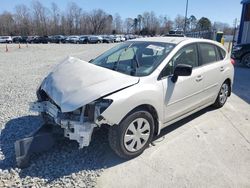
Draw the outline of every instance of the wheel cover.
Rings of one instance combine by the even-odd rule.
[[[126,149],[130,152],[135,152],[141,149],[147,142],[149,138],[151,129],[150,130],[150,125],[148,121],[146,119],[142,118],[138,118],[136,119],[130,123],[125,133],[124,138],[124,145]]]
[[[221,104],[224,104],[226,101],[228,96],[229,88],[227,84],[225,83],[224,83],[221,88],[219,96],[219,100]]]
[[[243,60],[243,63],[248,67],[250,67],[250,54],[249,54],[245,56]]]

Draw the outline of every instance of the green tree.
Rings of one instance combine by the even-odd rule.
[[[197,24],[198,29],[203,31],[206,30],[211,30],[212,26],[211,22],[208,18],[204,17],[203,17],[200,19],[199,20]]]

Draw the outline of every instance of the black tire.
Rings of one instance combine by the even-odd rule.
[[[228,81],[225,81],[222,85],[219,92],[215,102],[213,105],[214,106],[212,107],[219,108],[223,107],[226,102],[228,97],[231,90],[231,87]],[[223,88],[223,86],[224,88],[226,84],[227,89],[228,87],[227,94],[223,97],[226,97],[222,100],[221,101],[221,97],[223,90],[222,92]]]
[[[250,68],[250,53],[248,53],[244,55],[242,59],[242,64],[247,67]]]
[[[154,129],[155,125],[154,124],[154,120],[152,116],[149,112],[143,110],[139,110],[126,116],[119,125],[115,125],[109,128],[109,142],[110,146],[115,153],[122,158],[127,159],[129,159],[134,158],[140,155],[148,146],[151,141],[152,141],[154,133]],[[147,140],[142,148],[136,151],[132,152],[127,150],[124,144],[124,137],[127,130],[130,124],[138,118],[142,118],[148,121],[150,127],[150,131],[148,140]]]

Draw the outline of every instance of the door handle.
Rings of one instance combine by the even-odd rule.
[[[199,82],[202,80],[203,80],[203,76],[200,75],[196,77],[196,81]]]
[[[221,68],[220,66],[220,71],[223,72],[225,70],[223,66]]]

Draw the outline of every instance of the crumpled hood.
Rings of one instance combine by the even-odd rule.
[[[41,85],[41,89],[45,91],[50,98],[60,107],[62,112],[68,112],[73,111],[99,98],[108,94],[124,88],[135,84],[139,82],[139,77],[134,77],[117,72],[101,67],[92,64],[73,57],[69,57],[55,67],[55,68],[43,81]]]

